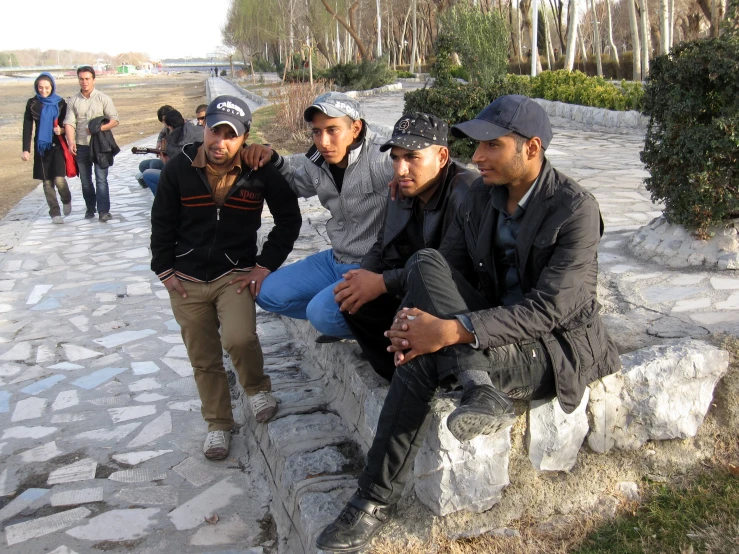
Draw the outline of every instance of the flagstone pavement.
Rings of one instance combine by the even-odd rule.
[[[139,160],[127,145],[116,159],[109,176],[113,221],[85,220],[78,178],[71,180],[73,211],[62,226],[51,224],[40,187],[27,196],[0,223],[0,539],[0,551],[60,554],[104,550],[121,543],[133,552],[274,552],[279,545],[270,511],[271,495],[264,465],[248,455],[255,447],[239,409],[234,410],[239,425],[228,460],[208,463],[200,454],[205,431],[190,365],[164,288],[149,269],[150,208],[153,196],[133,179]],[[600,251],[602,289],[607,310],[658,336],[702,335],[720,331],[739,333],[739,280],[728,272],[676,271],[631,259],[623,248],[631,233],[661,213],[641,184],[646,174],[638,158],[643,139],[640,134],[584,130],[565,120],[554,120],[555,138],[547,154],[554,165],[590,188],[600,203],[607,229]],[[323,227],[328,216],[315,199],[300,200],[305,222],[291,261],[328,246]],[[284,355],[284,325],[260,312],[258,321],[268,372]],[[362,100],[368,119],[390,126],[402,112],[402,94],[392,93]],[[218,78],[209,84],[213,95],[238,92]],[[233,402],[238,405],[239,389],[234,385]],[[135,144],[152,144],[153,136]],[[265,228],[272,221],[265,212]]]

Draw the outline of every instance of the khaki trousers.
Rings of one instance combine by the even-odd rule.
[[[188,296],[183,299],[177,292],[169,293],[174,316],[181,329],[181,334],[194,370],[194,377],[202,404],[201,412],[209,431],[221,430],[230,431],[234,423],[231,405],[231,398],[227,376],[223,364],[223,348],[228,353],[237,372],[239,380],[247,395],[252,396],[259,392],[271,390],[270,378],[263,372],[263,356],[256,330],[255,304],[247,288],[240,294],[236,294],[237,284],[227,285],[234,275],[227,275],[210,283],[181,282]]]

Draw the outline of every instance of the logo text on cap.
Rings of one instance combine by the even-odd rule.
[[[242,108],[229,101],[222,102],[217,104],[216,108],[230,113],[238,113],[241,117],[245,117],[245,113]]]

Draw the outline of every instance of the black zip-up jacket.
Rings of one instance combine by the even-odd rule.
[[[217,207],[213,199],[211,187],[203,170],[191,165],[202,142],[184,146],[182,152],[168,161],[161,173],[157,193],[152,207],[151,268],[163,282],[175,275],[181,279],[194,282],[210,282],[234,271],[243,271],[258,265],[274,271],[286,260],[300,231],[301,219],[297,198],[277,169],[268,164],[257,172],[245,166],[231,188],[221,208]],[[274,220],[274,227],[270,232],[260,254],[258,254],[257,236],[265,200]]]
[[[552,360],[559,404],[566,413],[571,413],[579,404],[588,384],[619,369],[620,361],[615,345],[608,335],[599,315],[600,305],[597,300],[598,246],[604,228],[598,205],[593,195],[545,161],[539,176],[538,184],[528,203],[517,240],[517,267],[524,298],[522,302],[508,306],[501,306],[493,248],[494,235],[499,214],[490,201],[492,187],[484,185],[481,179],[472,186],[439,250],[453,267],[459,270],[496,307],[467,314],[471,320],[481,350],[536,339],[542,340]]]
[[[89,121],[88,129],[91,135],[90,144],[90,159],[103,170],[113,165],[115,156],[121,151],[114,138],[111,130],[101,131],[102,125],[109,123],[110,119],[104,116],[99,116]]]
[[[361,267],[375,273],[382,273],[388,294],[401,295],[405,292],[405,272],[404,267],[408,257],[399,252],[395,243],[397,238],[413,219],[414,204],[419,201],[418,197],[392,200],[388,194],[387,206],[383,225],[373,246],[362,260]],[[431,200],[435,205],[427,205],[424,211],[423,236],[425,248],[438,248],[444,235],[454,219],[454,215],[465,197],[472,183],[480,177],[478,173],[450,160],[443,171],[441,187],[437,194]]]

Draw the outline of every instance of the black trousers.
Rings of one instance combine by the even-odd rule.
[[[384,294],[374,300],[365,304],[354,314],[343,313],[345,319],[350,330],[376,373],[390,381],[395,371],[393,354],[386,350],[391,344],[389,339],[382,334],[389,329],[396,314],[401,306],[401,300],[394,295]]]
[[[454,374],[472,369],[488,371],[493,386],[515,398],[521,399],[545,397],[554,393],[554,379],[551,363],[542,343],[537,339],[523,342],[485,351],[476,350],[467,345],[457,345],[445,348],[435,353],[418,357],[396,368],[386,399],[380,414],[376,435],[368,454],[367,464],[359,480],[359,489],[362,494],[377,501],[393,504],[399,500],[414,459],[428,431],[430,404],[440,385],[450,386],[455,383]],[[402,303],[402,307],[416,307],[438,317],[451,318],[454,314],[490,308],[490,304],[481,294],[448,265],[443,257],[436,250],[424,249],[413,255],[406,265],[408,292]]]

